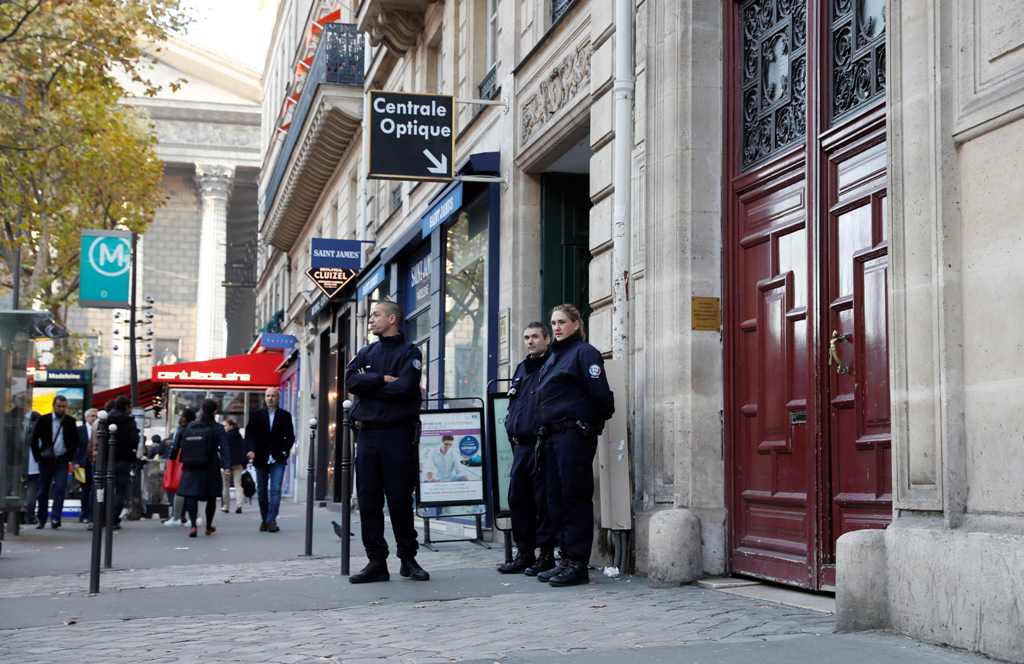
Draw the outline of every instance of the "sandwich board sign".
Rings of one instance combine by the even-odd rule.
[[[110,308],[126,308],[130,306],[131,264],[131,233],[127,231],[107,230],[82,230],[80,242],[80,274],[79,305],[83,307]]]
[[[312,238],[311,245],[310,267],[305,274],[320,288],[328,300],[339,293],[358,273],[361,267],[362,243],[356,240],[350,240],[323,238]]]
[[[455,135],[454,122],[454,101],[453,96],[412,93],[399,93],[376,90],[369,92],[370,150],[369,178],[430,181],[451,181],[453,177]]]

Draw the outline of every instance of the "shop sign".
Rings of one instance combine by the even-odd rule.
[[[224,373],[216,371],[178,370],[158,370],[155,372],[158,380],[163,381],[186,382],[205,382],[243,383],[250,382],[253,376],[249,373],[233,372]]]
[[[126,231],[90,230],[82,230],[80,241],[80,270],[79,305],[85,307],[108,308],[126,308],[130,305],[131,233]]]
[[[370,295],[378,285],[384,281],[385,275],[385,265],[379,265],[376,269],[371,272],[367,276],[359,285],[357,289],[357,300],[361,301]]]
[[[452,96],[393,92],[374,90],[369,92],[370,116],[370,151],[369,178],[444,181],[452,181],[455,134]]]
[[[326,238],[311,238],[311,260],[310,264],[312,268],[319,268],[323,267],[330,268],[353,269],[357,270],[361,267],[362,251],[362,242],[355,240],[334,239]]]
[[[416,310],[430,299],[430,255],[427,255],[422,258],[411,265],[409,272],[409,285],[414,297],[413,306],[412,310]]]
[[[290,350],[296,346],[298,341],[295,336],[281,333],[263,333],[260,338],[260,346],[265,349],[278,350]]]
[[[442,224],[463,206],[463,186],[459,182],[446,194],[433,205],[421,219],[421,238],[427,238],[435,228]]]

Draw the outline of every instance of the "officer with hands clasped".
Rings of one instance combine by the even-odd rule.
[[[423,359],[418,348],[407,342],[399,330],[402,314],[400,307],[393,302],[381,301],[374,304],[369,315],[369,331],[379,339],[358,351],[346,370],[346,390],[356,397],[351,413],[355,428],[357,449],[355,463],[362,538],[369,562],[362,570],[348,578],[352,584],[390,580],[387,562],[389,551],[384,535],[384,502],[386,498],[401,564],[400,575],[419,581],[429,581],[429,575],[415,560],[418,544],[414,521],[413,492],[417,482],[418,462],[417,449],[421,400],[420,383]]]
[[[609,387],[600,352],[587,342],[579,310],[570,303],[555,306],[550,317],[554,339],[550,355],[541,369],[537,389],[537,405],[540,423],[538,434],[543,443],[548,513],[547,517],[561,552],[557,567],[538,574],[538,579],[556,587],[589,583],[588,565],[591,553],[594,523],[593,512],[594,483],[592,466],[597,444],[597,437],[614,411],[614,396]]]
[[[528,354],[515,370],[508,390],[509,402],[505,423],[507,433],[513,447],[513,455],[508,493],[508,499],[511,515],[513,538],[517,547],[517,555],[512,561],[498,566],[498,572],[505,574],[524,573],[531,577],[555,567],[554,552],[554,539],[545,516],[547,509],[544,488],[544,459],[542,454],[534,454],[537,443],[536,431],[540,425],[536,396],[540,369],[548,358],[549,336],[546,328],[542,322],[531,322],[524,331],[523,338]],[[539,557],[535,555],[535,547],[541,548]]]

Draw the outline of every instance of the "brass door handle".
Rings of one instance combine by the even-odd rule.
[[[843,342],[849,342],[851,337],[849,334],[839,334],[837,330],[833,330],[830,338],[828,362],[829,366],[835,365],[837,374],[844,375],[849,373],[849,368],[843,364],[839,356],[838,349],[838,345]]]

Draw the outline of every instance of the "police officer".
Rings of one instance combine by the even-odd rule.
[[[500,565],[498,571],[505,574],[520,573],[535,576],[554,567],[554,539],[545,517],[547,509],[544,490],[543,455],[535,455],[536,432],[540,424],[536,398],[536,389],[541,367],[548,357],[549,337],[546,327],[540,322],[532,322],[525,328],[523,336],[528,355],[515,370],[508,392],[509,402],[505,423],[508,436],[513,446],[513,461],[511,466],[508,499],[511,512],[513,538],[517,547],[517,555],[511,562]],[[535,556],[535,549],[540,546],[540,557]]]
[[[355,463],[362,538],[369,562],[362,570],[350,577],[350,583],[364,583],[390,580],[386,559],[390,551],[384,536],[384,502],[386,498],[401,565],[400,575],[419,581],[429,581],[429,575],[415,560],[418,545],[413,512],[413,495],[418,473],[417,441],[421,400],[420,383],[422,368],[422,357],[419,349],[407,342],[399,330],[402,314],[400,307],[392,302],[382,301],[374,304],[369,315],[369,331],[379,339],[358,352],[346,369],[346,388],[356,399],[351,414],[356,430],[357,453]]]
[[[555,306],[550,317],[554,339],[550,355],[541,369],[537,389],[537,400],[541,425],[538,431],[545,457],[547,503],[550,526],[556,534],[561,556],[557,567],[538,574],[538,579],[556,587],[589,583],[588,569],[593,537],[593,497],[594,485],[592,467],[598,436],[614,411],[614,396],[609,387],[600,353],[586,341],[579,309],[569,303]]]

